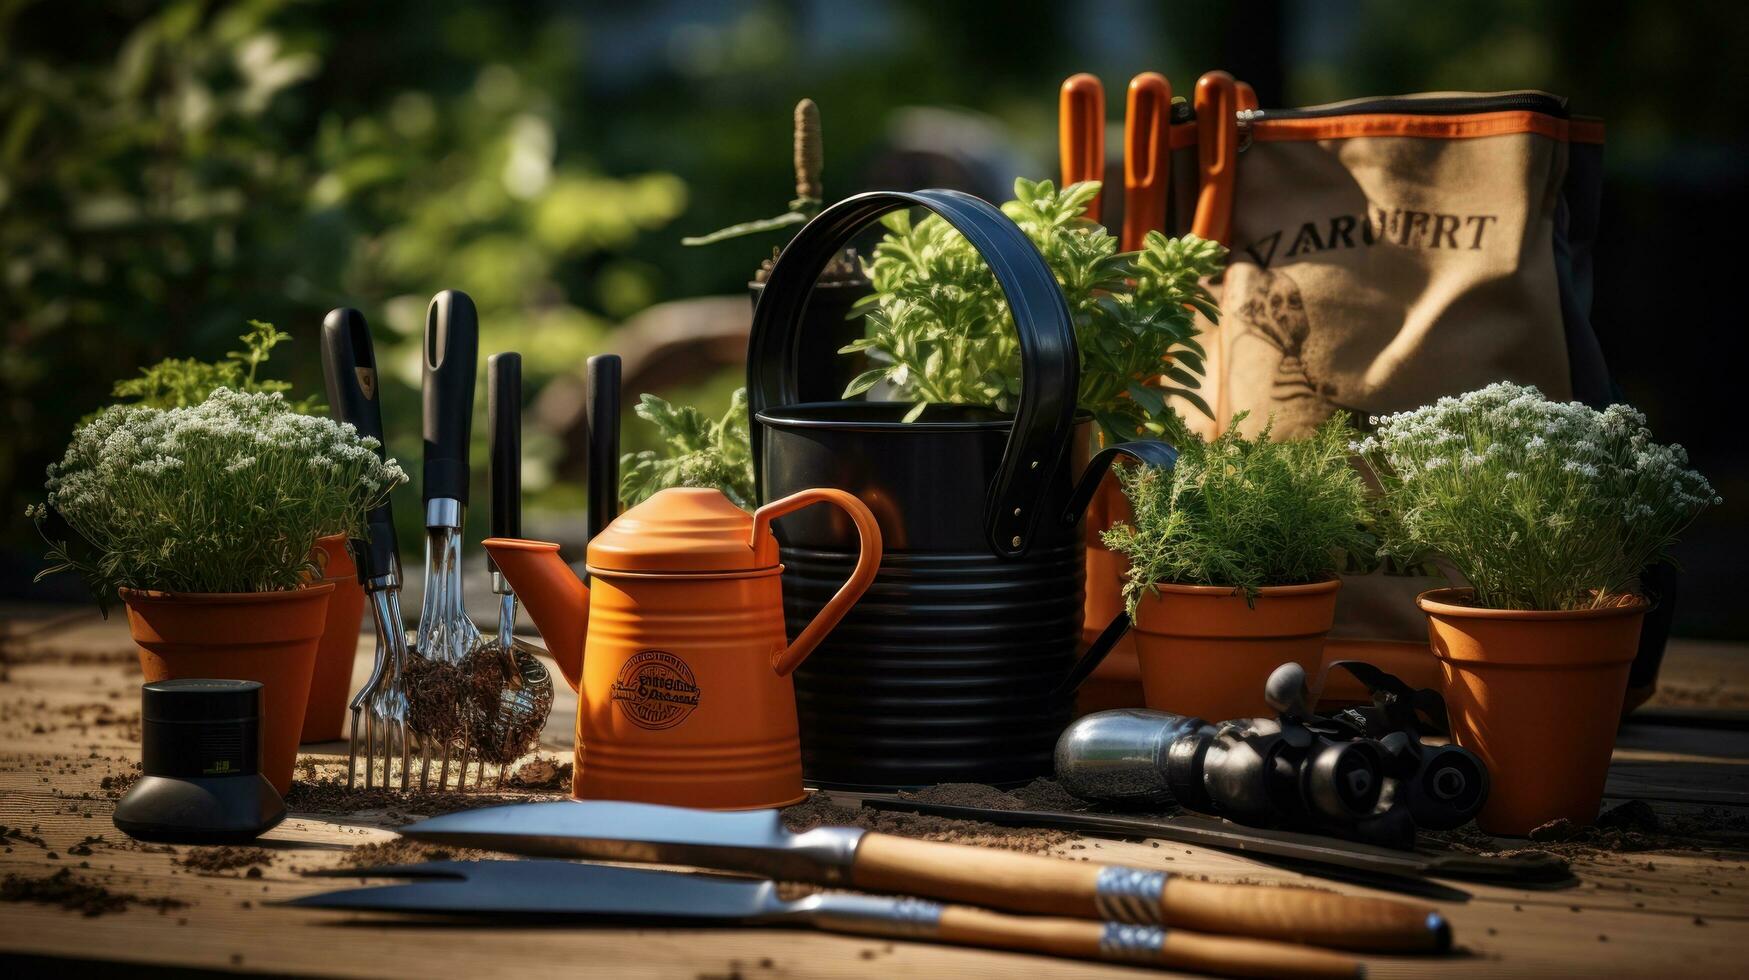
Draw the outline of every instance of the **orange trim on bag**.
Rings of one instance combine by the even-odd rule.
[[[1262,119],[1250,127],[1252,141],[1294,141],[1367,137],[1408,137],[1446,139],[1467,139],[1529,133],[1563,141],[1602,142],[1602,123],[1578,123],[1537,112],[1511,111],[1441,116],[1410,114],[1368,114],[1323,118],[1295,119]],[[1575,137],[1575,128],[1584,136]]]

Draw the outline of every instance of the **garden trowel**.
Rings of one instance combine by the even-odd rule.
[[[301,897],[286,904],[300,907],[474,917],[571,918],[587,921],[625,921],[806,926],[832,932],[993,948],[1245,977],[1350,978],[1361,976],[1360,964],[1340,954],[1277,942],[1202,935],[1153,926],[1014,916],[911,898],[828,891],[786,900],[772,881],[550,861],[482,861],[341,870],[331,876],[414,879],[411,883],[338,891]]]
[[[1445,919],[1430,906],[1379,898],[1199,881],[1165,872],[905,838],[848,827],[820,827],[798,834],[785,829],[777,810],[725,812],[624,802],[591,800],[520,804],[452,813],[405,827],[402,834],[414,840],[528,855],[684,865],[793,881],[931,898],[1030,914],[1167,926],[1364,951],[1433,953],[1450,947],[1451,931]]]

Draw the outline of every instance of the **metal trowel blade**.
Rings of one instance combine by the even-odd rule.
[[[748,921],[770,914],[780,907],[772,882],[558,861],[435,862],[415,866],[360,869],[349,876],[364,878],[416,878],[412,883],[348,889],[305,896],[283,903],[293,907],[451,915],[599,918],[603,919]]]

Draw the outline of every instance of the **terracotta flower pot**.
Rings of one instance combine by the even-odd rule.
[[[1157,584],[1159,595],[1146,595],[1138,606],[1134,629],[1144,692],[1148,708],[1199,717],[1211,721],[1274,715],[1264,700],[1264,684],[1273,669],[1289,661],[1299,662],[1311,677],[1320,669],[1325,636],[1333,624],[1339,579],[1307,584],[1264,587],[1252,606],[1243,594],[1230,587]]]
[[[1480,608],[1467,604],[1472,594],[1468,589],[1437,589],[1419,595],[1416,603],[1428,615],[1431,645],[1440,662],[1454,741],[1480,756],[1489,768],[1493,788],[1476,822],[1485,832],[1520,836],[1558,817],[1583,825],[1594,821],[1599,809],[1629,675],[1648,603],[1637,595],[1607,608],[1566,611],[1529,611]]]
[[[324,580],[335,586],[327,607],[324,629],[318,647],[301,737],[303,743],[338,740],[344,736],[344,723],[351,692],[351,678],[361,629],[365,598],[344,534],[318,538],[317,547],[327,555]]]
[[[145,681],[197,678],[253,680],[262,683],[262,772],[283,796],[290,788],[316,654],[333,585],[323,581],[291,591],[252,593],[184,594],[121,589]]]
[[[1099,535],[1114,524],[1133,520],[1133,513],[1116,475],[1108,474],[1090,503],[1085,517],[1085,561],[1086,577],[1081,648],[1088,647],[1123,608],[1123,582],[1129,566],[1125,557],[1106,548]],[[1076,692],[1076,714],[1081,715],[1103,710],[1144,706],[1140,668],[1133,631],[1124,635]]]

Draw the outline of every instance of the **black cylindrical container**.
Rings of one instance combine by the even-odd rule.
[[[142,688],[142,776],[118,804],[113,818],[117,828],[138,839],[192,843],[223,843],[252,839],[280,822],[286,812],[282,799],[269,781],[260,774],[260,683],[254,681],[183,679],[147,683]]]
[[[1050,773],[1054,743],[1070,715],[1065,681],[1080,637],[1084,569],[1080,513],[1113,453],[1136,454],[1130,447],[1107,452],[1077,485],[1088,443],[1088,420],[1077,417],[1078,359],[1069,312],[1049,267],[1017,226],[984,201],[952,191],[863,193],[827,209],[799,232],[773,268],[754,318],[749,354],[749,393],[755,466],[763,502],[813,487],[841,488],[861,498],[880,523],[885,549],[876,581],[795,674],[805,778],[815,786],[885,790],[952,781],[1016,784]],[[802,401],[803,308],[818,271],[864,224],[883,213],[912,205],[930,208],[959,229],[986,258],[1009,301],[1021,342],[1024,388],[1013,416],[980,406],[934,405],[907,423],[907,403]],[[858,551],[855,529],[838,513],[815,507],[779,521],[786,621],[792,634],[809,622],[849,575]],[[1157,442],[1141,450],[1153,462],[1170,461],[1170,451]]]
[[[1002,414],[976,406],[934,405],[915,423],[901,421],[910,405],[891,403],[837,403],[766,410],[757,416],[766,431],[766,488],[771,499],[811,486],[851,487],[876,515],[885,542],[881,569],[873,585],[795,675],[805,771],[815,782],[842,787],[916,786],[949,781],[1020,783],[1048,772],[1057,735],[1069,721],[1069,700],[1056,691],[1071,665],[1082,625],[1083,543],[1075,523],[1050,522],[1022,560],[997,557],[986,542],[980,512],[1011,424]],[[855,530],[836,512],[814,507],[781,521],[786,623],[792,635],[807,624],[843,583],[856,563]],[[1044,503],[1055,513],[1066,509],[1070,497],[1069,467],[1057,467]],[[1081,426],[1074,442],[1084,447],[1087,428]],[[1078,473],[1084,453],[1070,463]]]

